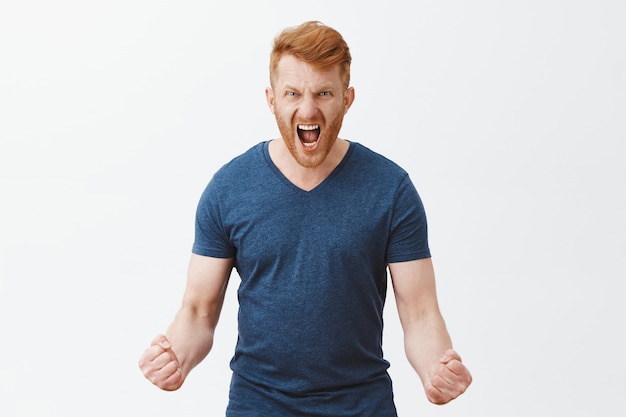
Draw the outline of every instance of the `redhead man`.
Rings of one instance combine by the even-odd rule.
[[[349,84],[351,57],[347,44],[336,30],[313,20],[284,30],[275,39],[270,58],[270,86],[266,91],[267,103],[276,120],[282,138],[260,142],[219,169],[204,190],[197,207],[195,236],[182,306],[164,335],[157,335],[138,362],[147,379],[163,390],[178,390],[191,370],[203,360],[209,352],[233,267],[241,279],[239,286],[238,340],[231,363],[232,377],[226,417],[333,416],[396,417],[392,386],[382,350],[383,310],[389,273],[403,330],[406,355],[422,382],[428,400],[443,405],[463,393],[473,379],[453,347],[438,305],[433,267],[427,237],[427,224],[423,204],[406,170],[359,143],[338,138],[342,123],[356,96]]]

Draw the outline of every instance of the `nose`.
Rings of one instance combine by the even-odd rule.
[[[305,119],[311,119],[315,117],[317,113],[318,109],[317,108],[317,104],[315,98],[312,94],[304,94],[300,103],[299,107],[298,112],[301,117]]]

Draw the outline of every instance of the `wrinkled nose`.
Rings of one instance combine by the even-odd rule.
[[[307,94],[302,97],[298,111],[299,115],[304,119],[312,119],[316,116],[317,112],[317,105],[315,100],[312,96]]]

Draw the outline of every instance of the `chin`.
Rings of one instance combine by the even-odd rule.
[[[289,151],[292,156],[299,165],[306,168],[314,168],[322,164],[326,158],[327,153],[320,153],[318,149],[317,151],[312,153],[303,151],[303,150],[292,146],[288,146]]]
[[[323,138],[320,138],[320,142],[315,150],[309,151],[302,148],[305,146],[300,143],[298,138],[295,144],[294,149],[290,149],[298,164],[306,168],[315,168],[321,165],[325,162],[333,147],[335,140],[329,143],[325,142]]]

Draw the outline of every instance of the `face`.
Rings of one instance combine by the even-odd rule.
[[[291,55],[285,55],[280,60],[274,75],[273,88],[266,90],[268,104],[276,119],[283,141],[298,164],[307,168],[314,168],[322,164],[332,149],[338,136],[344,116],[354,100],[354,90],[350,88],[346,89],[342,81],[338,67],[328,71],[320,71]]]

